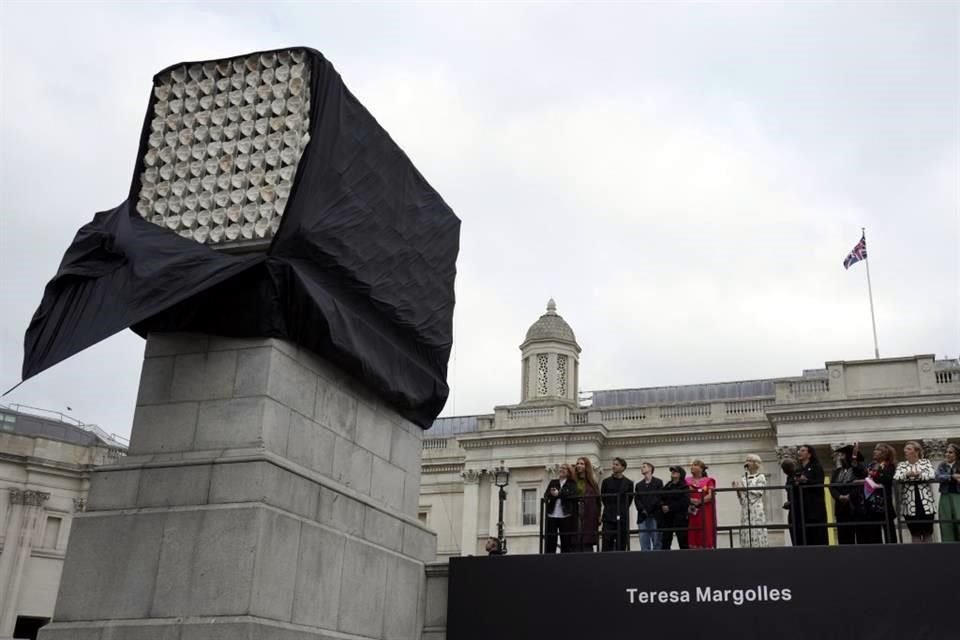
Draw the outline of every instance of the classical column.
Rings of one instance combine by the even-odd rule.
[[[15,627],[17,598],[25,564],[30,555],[33,542],[44,512],[43,505],[51,494],[38,491],[14,489],[9,489],[10,513],[3,552],[0,556],[0,638],[11,638]]]
[[[461,537],[461,556],[475,555],[476,551],[478,530],[479,490],[479,482],[482,475],[482,471],[475,469],[465,469],[461,474],[464,483]]]

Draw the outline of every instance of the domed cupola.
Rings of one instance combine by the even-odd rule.
[[[524,341],[520,346],[522,358],[522,384],[521,403],[544,400],[562,400],[576,404],[578,392],[579,354],[581,350],[571,326],[556,312],[555,300],[549,299],[546,311],[528,330]]]

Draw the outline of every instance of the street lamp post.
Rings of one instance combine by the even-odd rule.
[[[501,459],[500,466],[494,469],[494,481],[499,490],[499,511],[497,527],[498,529],[498,544],[500,554],[507,554],[507,546],[504,531],[504,518],[503,513],[506,496],[505,487],[509,484],[510,474],[509,470],[503,464]]]

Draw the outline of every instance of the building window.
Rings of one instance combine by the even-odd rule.
[[[539,354],[537,357],[538,366],[537,379],[537,391],[538,395],[543,396],[547,395],[548,389],[548,354]]]
[[[43,535],[42,548],[47,549],[56,549],[62,524],[62,518],[54,516],[48,516],[46,522]]]
[[[522,525],[537,525],[538,503],[536,489],[522,489]]]
[[[557,383],[560,396],[566,396],[567,392],[567,356],[563,355],[557,355]]]
[[[421,511],[419,512],[418,513],[418,519],[424,526],[428,526],[428,512],[426,511]]]

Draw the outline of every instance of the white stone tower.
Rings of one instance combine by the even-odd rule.
[[[524,342],[520,345],[522,361],[522,380],[521,403],[554,402],[563,401],[576,406],[578,394],[579,356],[581,349],[570,326],[557,312],[554,300],[550,298],[545,312],[528,330]]]

